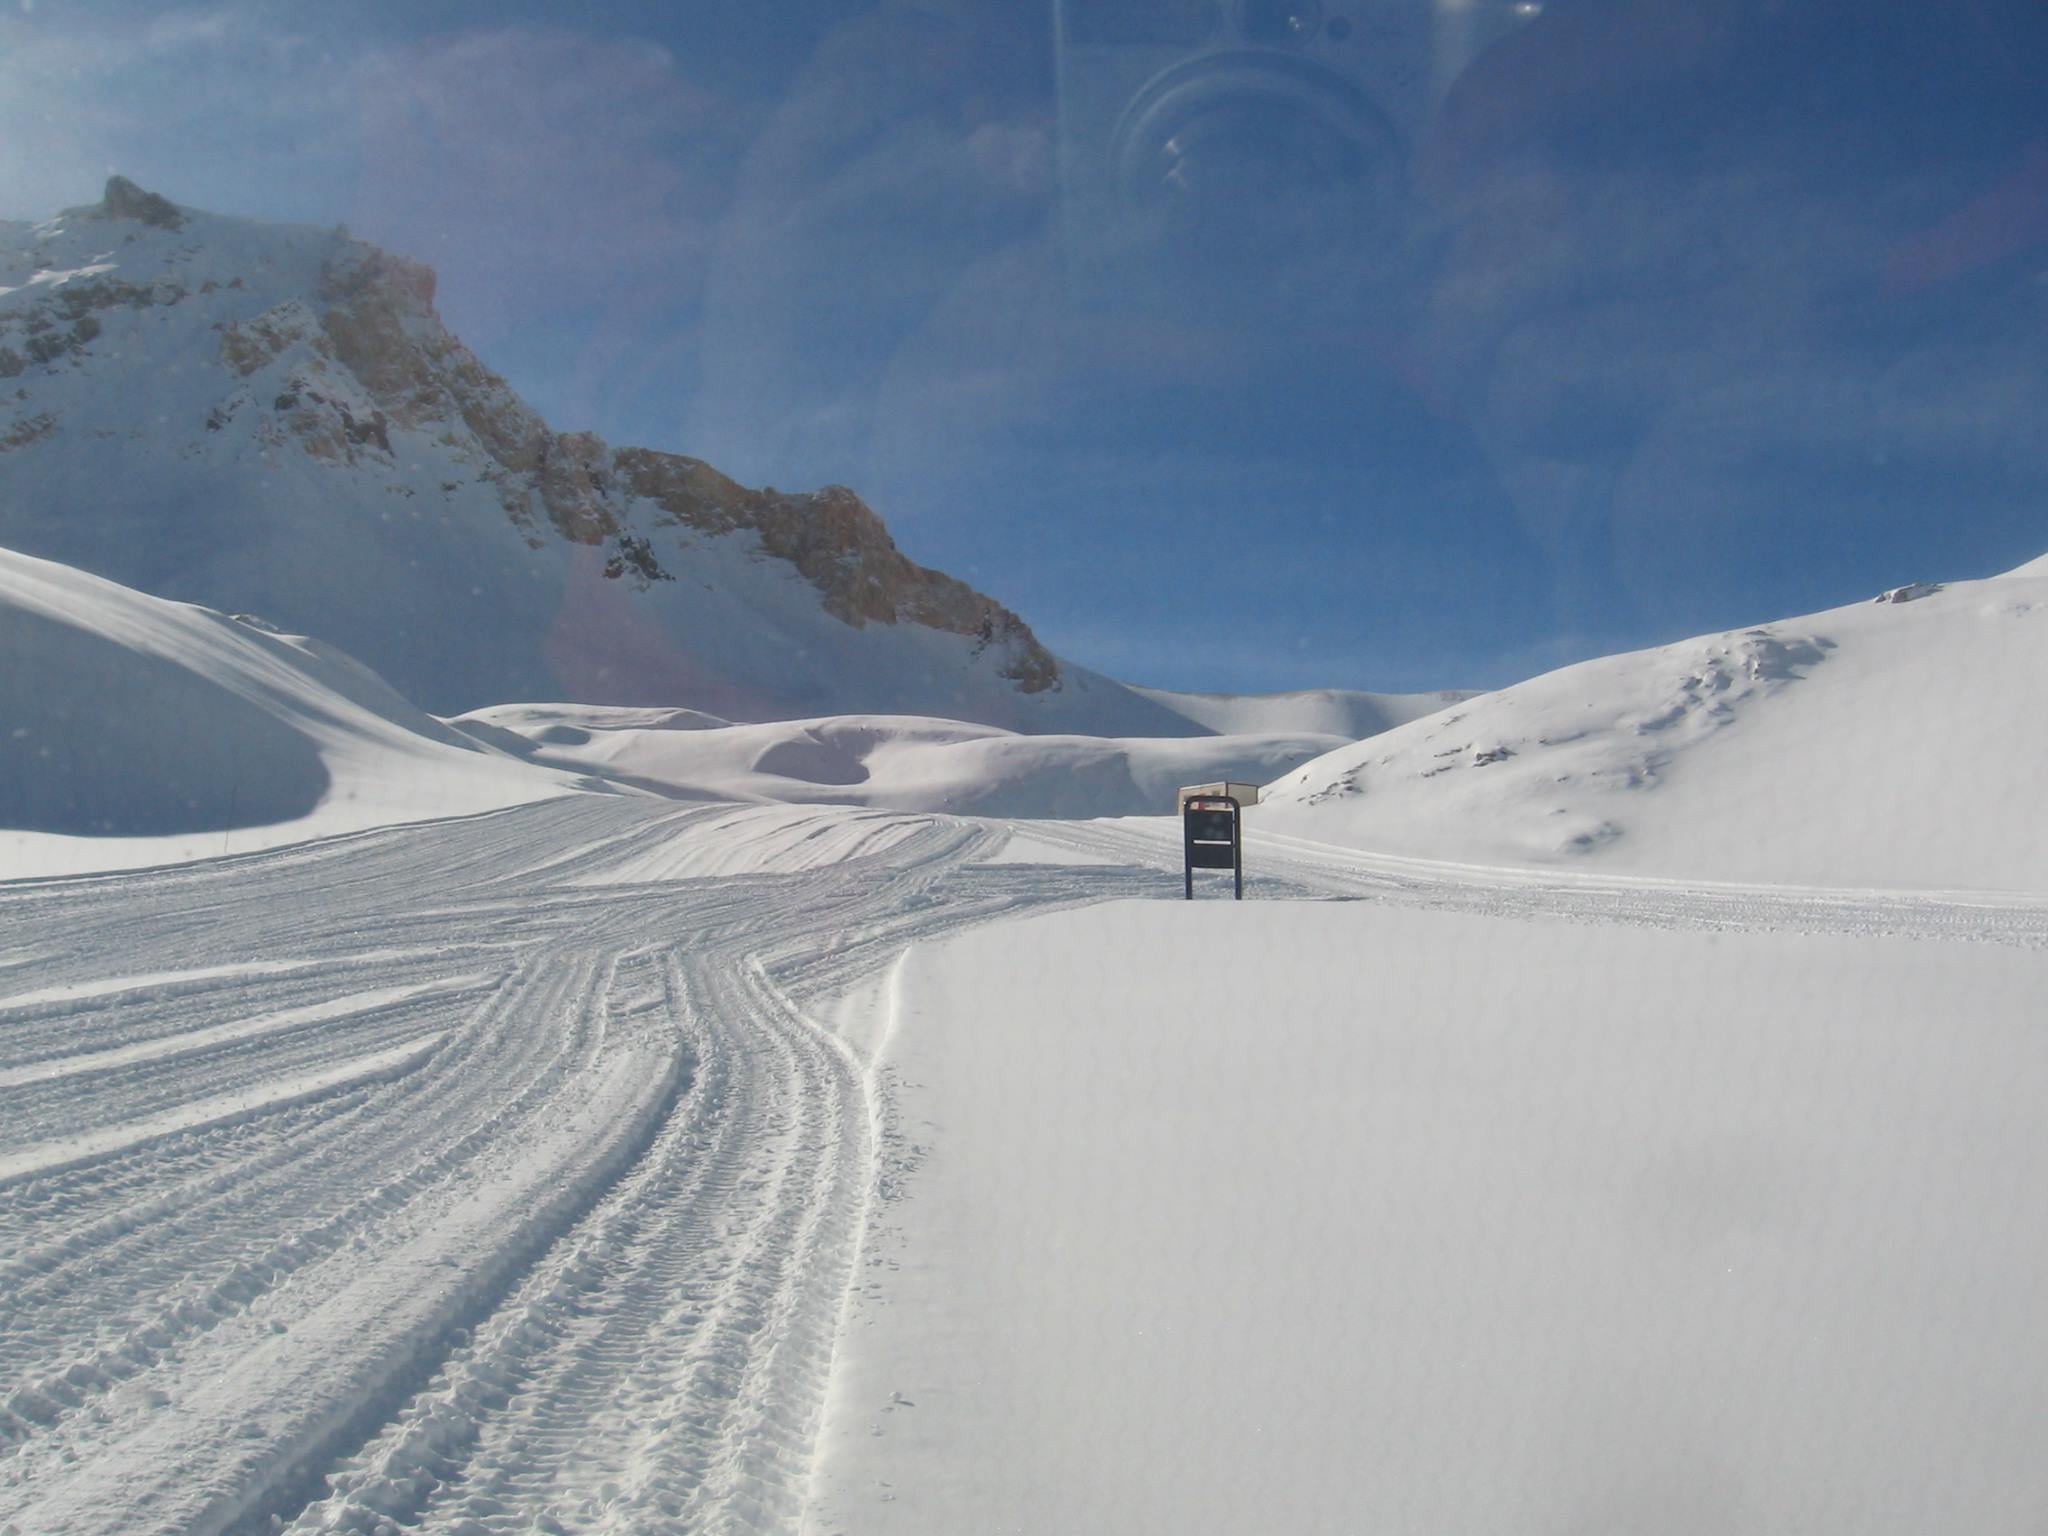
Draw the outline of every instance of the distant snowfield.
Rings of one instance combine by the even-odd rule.
[[[2004,578],[1905,589],[1884,600],[1566,668],[1334,752],[1269,785],[1252,827],[1360,849],[1485,864],[1561,865],[1697,879],[1859,887],[2048,890],[2048,819],[2040,815],[2039,765],[2048,760],[2048,713],[2037,706],[2048,671],[2048,564],[2038,561]]]
[[[762,724],[732,724],[701,713],[551,704],[505,706],[473,712],[452,722],[456,727],[563,772],[596,775],[682,799],[828,804],[1004,817],[1075,818],[1171,813],[1178,786],[1227,779],[1262,783],[1353,739],[1292,729],[1190,737],[1126,738],[1015,733],[994,727],[913,716],[842,716]],[[1254,713],[1284,714],[1293,695],[1274,703],[1254,696],[1243,701]]]
[[[2017,1531],[2048,1496],[2036,1430],[2048,1405],[2048,1318],[2038,1302],[2048,1205],[2026,1187],[2048,1149],[2041,951],[1809,934],[1663,931],[1362,904],[1097,905],[920,945],[841,1016],[873,1048],[890,1128],[874,1217],[843,1326],[806,1529],[869,1536],[1000,1530],[1065,1533],[1692,1531]]]

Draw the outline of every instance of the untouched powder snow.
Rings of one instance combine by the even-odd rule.
[[[1270,784],[1250,827],[1370,851],[1489,864],[1557,864],[1694,879],[1868,887],[2048,890],[2048,820],[2040,816],[2040,765],[2048,759],[2048,713],[2037,707],[2048,670],[2048,568],[2037,562],[2005,578],[1899,588],[1878,601],[1566,668],[1334,752]]]
[[[1349,737],[1291,731],[1192,737],[1122,738],[1056,734],[1026,735],[982,725],[912,716],[845,716],[740,726],[691,710],[663,711],[554,704],[504,706],[474,712],[451,722],[485,742],[531,753],[536,762],[686,799],[829,804],[1002,817],[1065,818],[1158,814],[1171,809],[1179,785],[1218,780],[1265,781],[1349,741]]]
[[[60,565],[0,550],[0,866],[0,878],[117,868],[249,850],[388,823],[471,813],[599,786],[489,749],[413,708],[364,668],[330,648],[197,607],[157,600]]]
[[[889,1114],[877,1203],[844,1321],[806,1530],[848,1536],[936,1536],[995,1530],[1127,1536],[1174,1533],[1821,1532],[1862,1535],[2021,1530],[2048,1501],[2037,1430],[2048,1404],[2048,1317],[2039,1300],[2048,1206],[2026,1189],[2048,1148],[2040,950],[1864,936],[1651,929],[1351,902],[1096,905],[923,944],[840,1013],[846,1037],[882,1052],[875,1081]]]

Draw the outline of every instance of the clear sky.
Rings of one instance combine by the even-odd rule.
[[[855,486],[911,552],[1015,606],[1057,651],[1133,681],[1202,688],[1488,686],[1579,657],[1835,605],[1911,579],[1989,575],[2048,547],[2048,3],[1971,0],[1075,0],[1062,38],[1050,4],[959,0],[688,0],[684,4],[105,4],[0,0],[0,217],[37,218],[94,198],[111,170],[190,206],[348,227],[439,268],[445,318],[558,427],[699,455],[752,484]]]

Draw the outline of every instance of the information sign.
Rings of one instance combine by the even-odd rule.
[[[1195,869],[1229,869],[1235,876],[1235,899],[1242,899],[1243,889],[1241,803],[1233,796],[1190,796],[1183,799],[1184,861],[1186,899],[1193,900]]]

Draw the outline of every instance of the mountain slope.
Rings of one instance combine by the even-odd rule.
[[[599,787],[586,778],[535,766],[489,747],[421,713],[360,665],[320,643],[269,632],[253,621],[149,597],[63,566],[0,551],[0,879],[147,863],[267,846],[386,823],[468,813]]]
[[[440,324],[431,271],[332,230],[258,223],[184,210],[115,177],[102,202],[36,225],[0,225],[0,542],[173,598],[256,612],[362,657],[417,703],[446,712],[520,697],[697,707],[739,721],[846,712],[914,712],[982,721],[1012,729],[1187,735],[1201,728],[1135,692],[1051,656],[1019,618],[992,599],[902,556],[878,517],[843,487],[802,495],[744,489],[700,461],[553,430]]]
[[[2048,826],[2040,815],[2039,764],[2048,757],[2048,719],[2037,706],[2048,680],[2048,564],[2037,561],[2004,578],[1901,588],[1878,601],[1566,668],[1327,755],[1272,784],[1253,816],[1256,827],[1358,848],[1473,862],[1556,864],[1688,878],[1826,885],[2048,891]]]
[[[1358,741],[1475,697],[1470,691],[1449,690],[1414,694],[1388,694],[1342,689],[1319,689],[1247,695],[1192,693],[1135,686],[1134,691],[1206,729],[1222,734],[1252,734],[1264,732],[1309,732]]]

